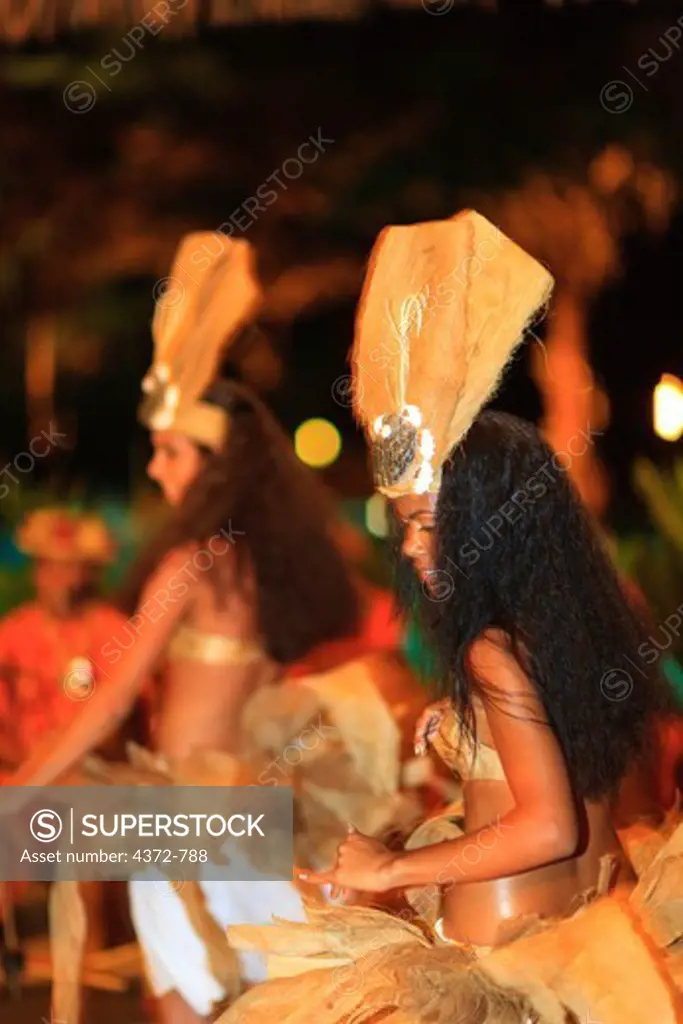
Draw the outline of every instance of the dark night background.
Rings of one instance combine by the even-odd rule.
[[[681,16],[675,5],[604,2],[552,8],[540,3],[500,3],[496,12],[458,4],[439,17],[422,10],[376,12],[358,21],[263,24],[217,30],[205,25],[192,40],[148,36],[137,49],[127,41],[124,28],[5,48],[0,64],[1,129],[0,150],[0,298],[3,322],[0,383],[0,446],[7,461],[26,446],[25,339],[27,320],[47,312],[61,324],[54,398],[57,416],[73,430],[74,448],[36,467],[36,478],[59,496],[73,489],[127,493],[142,479],[147,440],[135,423],[140,378],[149,363],[152,286],[168,270],[177,239],[188,229],[215,229],[317,128],[336,141],[245,233],[257,248],[265,281],[292,267],[320,268],[305,307],[265,317],[263,331],[280,362],[280,381],[267,397],[290,432],[309,415],[327,416],[344,431],[344,454],[327,477],[347,495],[369,492],[363,445],[347,411],[332,399],[332,384],[344,370],[363,265],[377,232],[386,224],[447,216],[469,203],[488,214],[535,173],[547,174],[559,187],[585,186],[587,166],[603,148],[616,144],[679,182],[683,170],[680,107],[683,85],[683,55],[664,36]],[[678,448],[653,436],[651,392],[662,372],[681,373],[680,261],[683,250],[683,221],[675,202],[661,231],[645,230],[641,220],[620,208],[615,236],[621,267],[583,292],[593,370],[611,400],[611,424],[597,445],[612,480],[610,516],[617,525],[639,525],[645,515],[629,484],[633,457],[643,454],[666,466]],[[497,403],[537,420],[542,402],[527,369],[528,351],[518,357]],[[63,90],[76,79],[96,83],[95,108],[81,115],[66,109]],[[615,79],[630,82],[632,103],[623,113],[606,110],[600,92]],[[637,83],[628,74],[649,51],[658,55],[656,74]],[[106,54],[118,56],[121,71],[107,81],[100,67]],[[535,254],[547,258],[541,225]],[[343,274],[329,271],[337,258],[349,265]],[[579,243],[567,263],[583,259]]]

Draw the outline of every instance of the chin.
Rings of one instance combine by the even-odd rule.
[[[430,581],[430,576],[431,574],[429,570],[422,567],[414,566],[415,573],[420,584],[425,588],[429,589]]]
[[[436,589],[438,590],[443,584],[442,582],[440,585],[441,573],[432,567],[423,567],[417,572],[421,583],[426,590],[431,593]]]
[[[177,505],[180,499],[178,493],[175,489],[164,486],[160,486],[164,500],[168,505],[173,506]]]

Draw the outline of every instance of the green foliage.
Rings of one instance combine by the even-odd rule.
[[[680,679],[680,670],[670,659],[683,659],[683,461],[677,461],[670,470],[660,470],[647,460],[638,460],[633,467],[634,487],[647,507],[653,526],[652,533],[617,538],[615,549],[616,560],[621,570],[638,584],[649,604],[653,621],[652,645],[662,653],[662,666],[673,687],[678,688]]]
[[[2,78],[9,86],[19,89],[29,89],[50,86],[64,78],[69,73],[72,63],[67,54],[56,52],[51,52],[45,54],[33,56],[22,55],[4,59],[2,67]]]
[[[636,491],[645,502],[653,520],[671,546],[676,550],[679,560],[683,561],[683,461],[678,461],[670,472],[661,471],[647,459],[638,459],[634,465],[633,474],[633,481]]]
[[[4,615],[19,605],[31,599],[32,595],[32,586],[28,562],[24,565],[16,567],[1,566],[0,571],[0,615]]]

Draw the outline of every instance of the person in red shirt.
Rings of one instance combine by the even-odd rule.
[[[102,646],[120,629],[126,618],[97,595],[99,571],[116,556],[115,544],[103,521],[96,517],[77,515],[58,509],[44,509],[31,513],[20,527],[16,539],[17,548],[32,558],[35,599],[15,609],[0,622],[0,759],[5,769],[16,767],[35,751],[35,747],[63,728],[78,715],[81,706],[97,688],[108,681],[107,667],[99,656]]]
[[[103,645],[120,631],[126,616],[98,596],[100,571],[116,556],[116,547],[108,529],[100,517],[77,515],[55,507],[32,512],[20,526],[15,541],[17,548],[33,560],[34,600],[18,607],[0,621],[0,774],[11,772],[74,719],[97,687],[107,685],[110,676],[100,654]],[[99,882],[80,884],[88,915],[88,947],[101,948],[106,944],[107,926],[104,889]],[[20,902],[26,887],[21,883],[8,883],[4,896],[12,902]],[[129,729],[124,726],[117,738],[102,748],[101,753],[114,757]]]

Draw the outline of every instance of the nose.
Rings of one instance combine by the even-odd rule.
[[[413,560],[422,554],[423,550],[418,531],[413,523],[407,523],[401,549],[404,556],[409,559]]]
[[[159,480],[159,461],[158,452],[155,452],[148,463],[147,468],[147,474],[149,478],[158,482]]]

